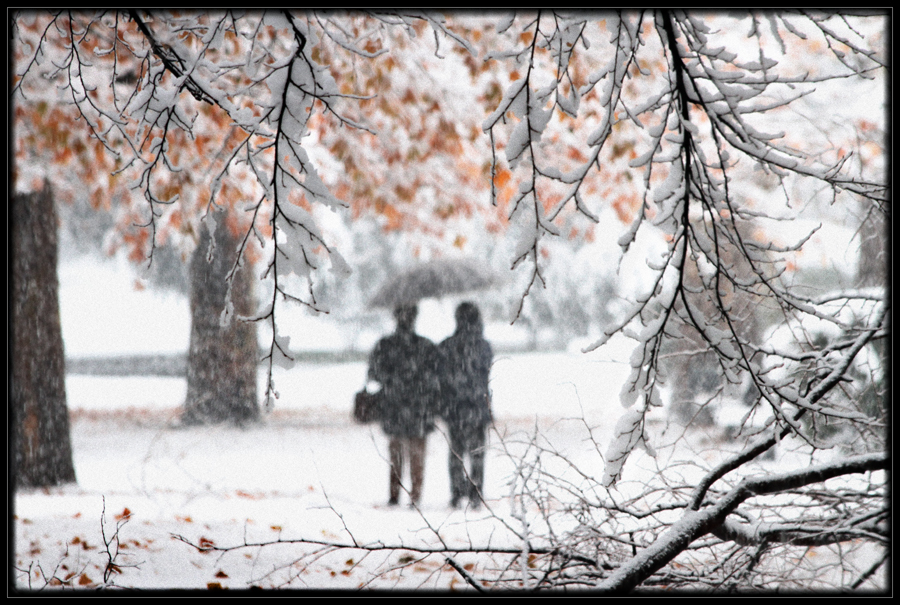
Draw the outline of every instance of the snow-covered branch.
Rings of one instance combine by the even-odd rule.
[[[888,469],[889,460],[886,454],[878,453],[859,456],[774,477],[756,477],[746,479],[711,505],[688,513],[675,523],[651,546],[642,551],[630,561],[597,585],[599,589],[614,592],[629,592],[687,548],[689,544],[721,526],[727,518],[738,506],[749,498],[788,490],[846,475]],[[837,539],[841,534],[834,533],[831,539]],[[855,533],[854,538],[861,534]]]

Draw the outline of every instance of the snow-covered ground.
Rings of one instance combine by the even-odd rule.
[[[187,387],[181,378],[69,376],[66,383],[78,484],[53,489],[23,490],[15,495],[15,582],[17,587],[66,586],[88,588],[109,585],[146,589],[279,587],[328,589],[383,588],[466,588],[463,578],[440,557],[423,557],[415,552],[388,550],[371,553],[288,543],[297,539],[349,544],[492,546],[522,547],[513,532],[523,530],[510,493],[517,457],[539,433],[541,442],[599,479],[603,471],[602,457],[622,409],[617,397],[628,372],[629,342],[615,340],[597,352],[497,355],[492,374],[495,422],[486,467],[486,509],[450,510],[446,439],[439,430],[429,437],[423,500],[419,510],[386,507],[388,475],[385,438],[376,425],[355,425],[350,418],[352,395],[364,384],[365,364],[302,364],[274,375],[281,397],[262,423],[244,429],[227,426],[178,428],[175,421]],[[187,302],[177,296],[133,289],[133,277],[109,264],[95,265],[81,261],[61,266],[61,306],[67,353],[73,356],[185,351],[187,344]],[[663,448],[657,461],[637,451],[626,465],[626,473],[654,473],[672,452]],[[225,546],[280,540],[287,543],[222,552],[202,552],[187,543]],[[459,554],[455,560],[477,579],[485,562],[475,555]],[[439,337],[440,304],[425,313],[431,337]],[[713,463],[728,444],[709,443],[700,463]],[[671,442],[671,428],[660,418],[653,436]],[[334,327],[319,321],[323,339],[334,342]],[[315,342],[316,319],[303,326],[310,342]]]
[[[78,484],[53,489],[20,491],[14,498],[16,586],[43,587],[52,576],[73,586],[94,587],[106,583],[139,588],[205,588],[212,583],[231,588],[286,586],[338,589],[370,584],[375,587],[446,588],[460,584],[460,575],[430,561],[375,577],[397,552],[351,562],[346,552],[291,566],[309,547],[277,546],[218,555],[205,554],[177,539],[210,540],[220,545],[294,538],[413,544],[434,542],[436,536],[461,544],[516,544],[503,522],[510,522],[508,496],[511,461],[499,446],[501,436],[514,447],[541,429],[561,449],[598,457],[588,440],[583,417],[597,426],[594,438],[606,444],[610,414],[618,414],[617,394],[627,368],[604,353],[587,356],[577,353],[497,355],[492,378],[496,424],[486,470],[486,510],[450,510],[446,439],[437,431],[428,441],[425,490],[420,511],[387,507],[386,439],[376,425],[354,425],[350,415],[353,394],[364,384],[365,364],[300,364],[275,376],[280,398],[262,424],[243,429],[228,426],[173,428],[187,387],[183,378],[68,375],[66,383]],[[76,357],[122,354],[183,352],[187,347],[189,314],[183,297],[134,288],[135,277],[120,264],[82,259],[60,266],[61,310],[67,355]],[[424,308],[419,330],[437,339],[452,330],[452,307],[432,303]],[[302,329],[309,347],[334,345],[335,326],[306,317]],[[106,544],[118,529],[118,556],[114,559],[121,572],[103,579],[108,557]]]

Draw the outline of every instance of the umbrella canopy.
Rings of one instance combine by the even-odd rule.
[[[404,305],[415,304],[420,300],[426,298],[435,298],[487,288],[498,282],[497,276],[484,264],[471,259],[439,259],[421,264],[391,278],[384,283],[370,300],[370,306],[392,308]]]

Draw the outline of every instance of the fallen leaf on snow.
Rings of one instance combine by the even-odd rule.
[[[121,520],[130,517],[132,513],[129,508],[127,508],[127,507],[123,509],[122,513],[115,515],[115,519],[117,520]]]

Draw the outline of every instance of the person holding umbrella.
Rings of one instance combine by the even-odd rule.
[[[470,302],[464,302],[456,308],[455,317],[457,323],[455,333],[438,346],[444,366],[442,373],[442,398],[441,415],[446,422],[450,440],[449,467],[451,490],[451,506],[456,509],[465,496],[475,509],[481,506],[483,491],[485,449],[487,437],[487,428],[492,422],[490,403],[489,376],[493,358],[492,348],[483,335],[483,323],[477,306]],[[470,458],[470,467],[467,473],[465,466],[466,457]]]
[[[390,504],[396,504],[399,494],[402,457],[404,447],[411,464],[412,484],[411,498],[415,504],[420,496],[424,463],[425,437],[434,427],[434,416],[442,402],[440,392],[442,380],[437,373],[447,367],[441,360],[441,355],[431,342],[414,334],[413,329],[418,301],[492,287],[501,281],[482,260],[470,258],[439,258],[413,266],[388,278],[368,301],[372,307],[393,309],[397,324],[397,333],[378,342],[370,358],[369,377],[385,385],[382,427],[390,438],[391,474]],[[469,425],[459,418],[462,408],[457,406],[455,396],[445,401],[454,410],[447,413],[454,419],[452,431],[458,443],[463,438],[457,428]],[[476,446],[479,441],[475,437],[475,443],[459,445],[457,449],[481,457],[482,462],[473,465],[483,469],[483,451]],[[465,473],[453,465],[450,474],[461,476]],[[480,502],[478,483],[474,489],[477,499],[472,502]],[[483,443],[485,425],[478,424]],[[486,364],[489,369],[491,361],[490,356]]]
[[[382,429],[389,438],[389,505],[396,505],[399,501],[404,463],[408,459],[411,479],[410,497],[412,505],[418,505],[422,492],[426,439],[434,427],[435,412],[440,401],[439,354],[433,342],[413,332],[418,311],[416,304],[402,304],[393,309],[397,327],[394,333],[380,340],[374,348],[369,360],[368,378],[381,384],[383,395],[380,412]]]

